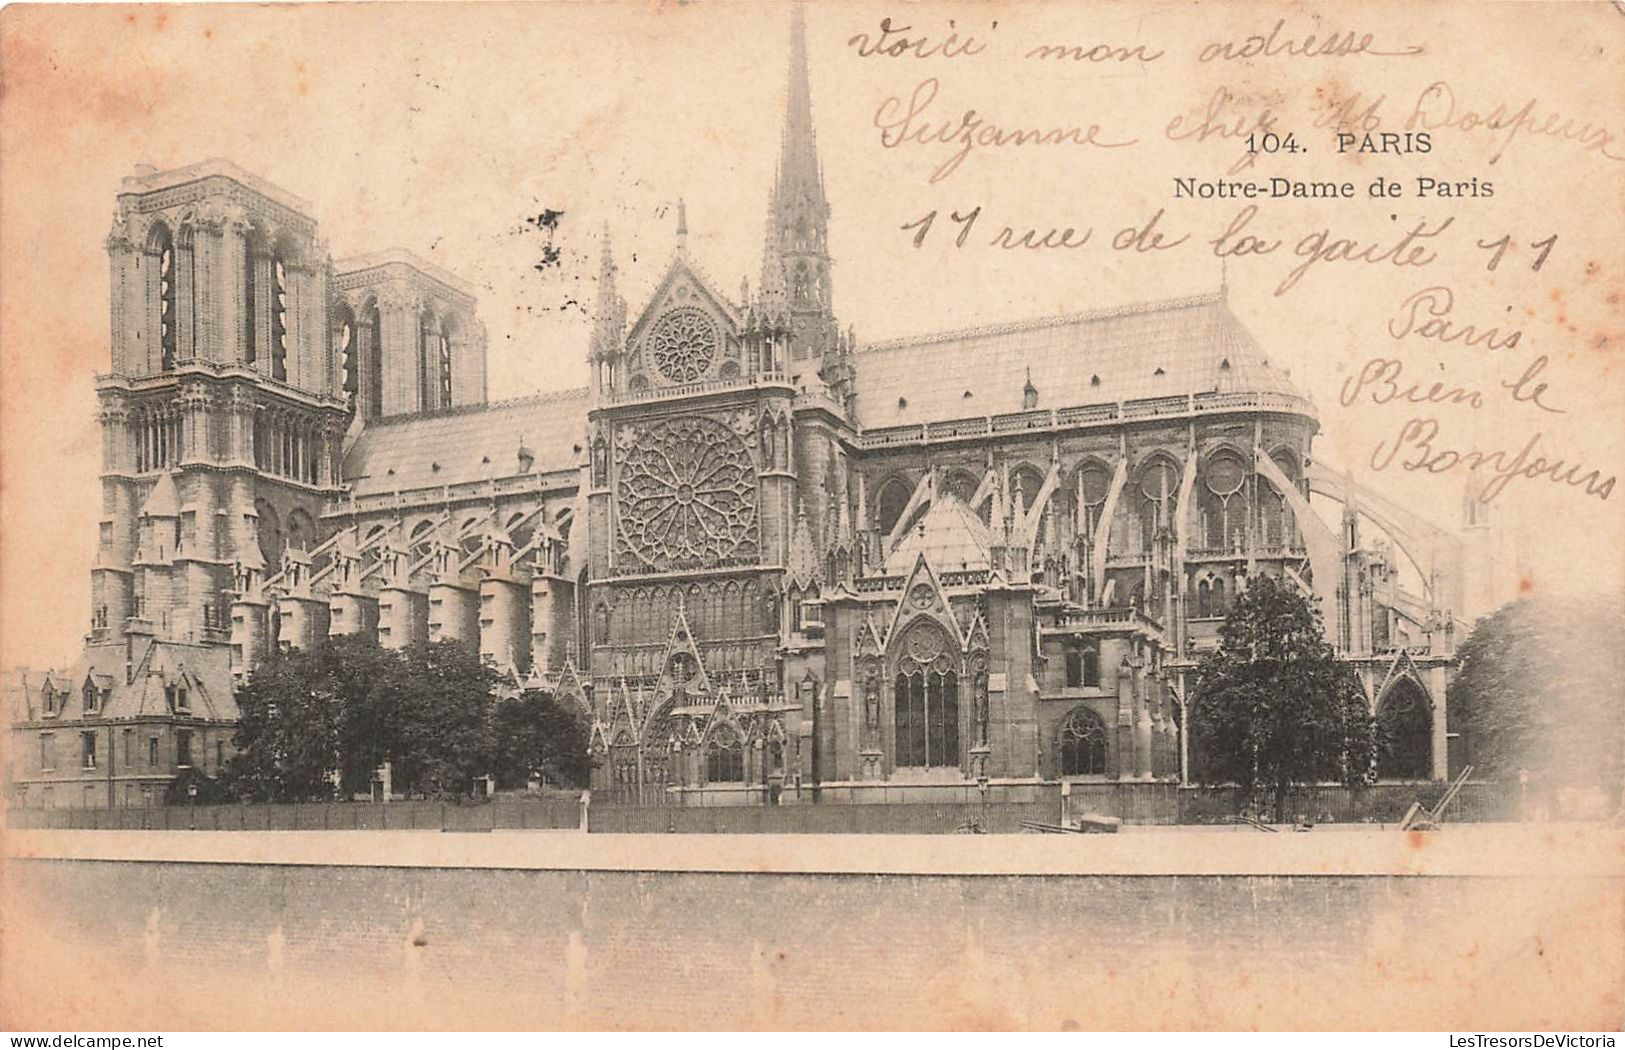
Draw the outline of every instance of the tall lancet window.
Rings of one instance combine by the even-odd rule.
[[[947,648],[947,640],[938,630],[917,627],[905,640],[904,654],[898,661],[894,683],[894,764],[899,767],[953,768],[960,765],[957,670]]]
[[[273,379],[287,380],[288,332],[288,275],[284,259],[278,254],[272,258],[271,346]]]
[[[334,333],[335,351],[341,363],[342,385],[346,400],[353,411],[358,407],[358,396],[360,388],[360,347],[354,319],[348,307],[340,307]]]
[[[158,272],[159,339],[162,371],[168,371],[174,368],[176,359],[177,331],[176,260],[173,237],[160,226],[156,248]]]
[[[448,408],[452,406],[452,385],[451,342],[447,329],[443,326],[438,330],[437,343],[438,349],[439,407]]]

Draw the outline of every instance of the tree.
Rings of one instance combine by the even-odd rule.
[[[550,695],[536,690],[528,690],[514,697],[498,701],[494,713],[496,749],[495,774],[502,787],[523,787],[534,773],[553,783],[573,787],[587,786],[591,768],[586,727],[576,712]]]
[[[493,774],[522,784],[534,770],[571,784],[584,783],[588,764],[584,729],[571,712],[540,692],[498,703],[499,675],[476,651],[457,642],[433,642],[394,652],[359,636],[327,639],[310,652],[272,653],[236,693],[242,718],[234,742],[240,753],[228,764],[225,785],[240,798],[262,801],[309,801],[368,790],[378,767],[390,762],[393,790],[447,796],[473,794],[476,780]]]
[[[419,644],[405,650],[392,687],[394,707],[391,713],[394,770],[400,783],[432,795],[448,796],[472,793],[475,778],[491,774],[494,746],[492,730],[493,694],[498,683],[495,671],[472,649],[458,642],[443,641]]]
[[[1520,770],[1528,770],[1543,787],[1597,787],[1612,792],[1619,790],[1625,744],[1625,605],[1617,598],[1562,599],[1541,597],[1519,600],[1480,620],[1458,651],[1459,667],[1448,689],[1449,711],[1466,729],[1468,756],[1477,774],[1506,781],[1516,780]]]
[[[1277,819],[1284,819],[1288,791],[1294,785],[1333,780],[1352,786],[1373,780],[1377,737],[1375,722],[1353,669],[1339,661],[1323,634],[1319,612],[1296,589],[1261,575],[1239,596],[1221,628],[1219,649],[1204,655],[1197,669],[1191,714],[1192,739],[1202,758],[1200,775],[1206,783],[1235,783],[1256,799],[1261,791],[1271,792]]]
[[[332,648],[325,646],[312,652],[298,650],[270,655],[235,693],[240,717],[233,743],[237,751],[222,774],[223,787],[244,800],[283,802],[325,800],[333,797],[332,771],[340,767],[339,732],[344,705],[340,681],[333,673]]]

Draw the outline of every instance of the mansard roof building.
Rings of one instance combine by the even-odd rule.
[[[314,646],[325,635],[366,634],[391,647],[444,638],[473,645],[511,680],[565,696],[590,728],[597,790],[620,802],[955,799],[981,786],[1015,799],[1061,780],[1176,780],[1189,774],[1192,748],[1181,732],[1190,669],[1249,580],[1273,575],[1319,597],[1334,646],[1359,669],[1373,706],[1399,705],[1414,743],[1383,775],[1441,778],[1462,756],[1444,701],[1456,634],[1486,599],[1467,585],[1470,547],[1486,536],[1480,503],[1465,534],[1439,529],[1316,461],[1317,410],[1229,307],[1224,291],[863,345],[835,309],[828,203],[813,128],[805,33],[798,15],[792,34],[787,114],[757,288],[730,298],[689,257],[684,226],[662,280],[633,317],[617,291],[614,254],[603,242],[585,389],[488,402],[485,333],[468,284],[403,250],[332,261],[307,204],[222,160],[125,179],[111,235],[111,371],[96,378],[103,440],[102,515],[85,652],[72,668],[11,681],[16,791],[28,804],[139,804],[186,767],[215,773],[230,753],[234,686],[274,649]],[[1420,587],[1403,585],[1399,558],[1421,565]],[[1310,502],[1341,505],[1330,526]]]

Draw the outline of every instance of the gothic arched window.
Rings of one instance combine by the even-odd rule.
[[[287,380],[288,334],[288,315],[289,277],[286,261],[279,250],[272,258],[271,267],[272,286],[271,291],[271,334],[272,375],[275,380]]]
[[[359,341],[353,314],[347,306],[340,306],[336,314],[333,331],[334,351],[340,363],[343,392],[352,411],[356,409],[360,384],[360,374]]]
[[[162,371],[170,371],[175,367],[177,344],[177,264],[174,240],[167,227],[160,224],[154,228],[151,250],[156,266],[159,341]]]
[[[1268,483],[1266,490],[1261,492],[1259,498],[1260,532],[1266,546],[1289,546],[1296,542],[1294,516],[1286,493],[1280,492],[1273,483]],[[1299,484],[1299,472],[1294,457],[1283,449],[1272,456],[1273,461],[1294,487]]]
[[[899,477],[889,480],[881,487],[876,504],[876,525],[882,534],[889,535],[896,526],[912,495],[911,487]]]
[[[1241,455],[1229,449],[1221,449],[1209,458],[1204,468],[1201,507],[1204,546],[1211,549],[1233,550],[1246,545],[1248,504],[1246,492],[1246,482],[1249,470]]]
[[[1057,734],[1057,742],[1061,765],[1061,776],[1104,775],[1107,771],[1107,735],[1104,723],[1098,714],[1085,706],[1074,710],[1061,725]]]
[[[450,408],[453,403],[451,338],[446,326],[442,323],[437,336],[438,364],[438,405],[442,408]]]
[[[1087,537],[1091,539],[1099,524],[1101,510],[1110,490],[1111,474],[1105,465],[1098,462],[1089,462],[1079,469],[1076,484],[1077,502],[1083,508],[1079,521]]]
[[[895,766],[900,767],[951,768],[960,765],[958,721],[958,677],[951,658],[943,651],[941,637],[934,632],[916,632],[910,637],[907,654],[899,662],[894,684]]]
[[[736,731],[727,725],[721,725],[714,730],[706,741],[705,754],[706,783],[744,783],[743,744]]]
[[[1141,499],[1139,511],[1139,536],[1142,553],[1151,550],[1159,530],[1164,527],[1173,528],[1177,509],[1178,472],[1174,464],[1165,458],[1155,459],[1141,471],[1139,484]]]

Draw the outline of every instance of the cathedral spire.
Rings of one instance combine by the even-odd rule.
[[[593,315],[594,323],[589,352],[595,388],[613,389],[614,369],[621,350],[626,316],[626,307],[616,288],[616,267],[613,256],[607,221],[603,233],[596,302]]]
[[[810,76],[808,66],[804,5],[798,2],[793,8],[787,93],[787,105],[779,168],[779,181],[781,188],[788,182],[807,180],[821,183],[821,169],[818,161],[811,109]]]
[[[776,181],[770,204],[763,265],[764,291],[782,281],[787,291],[792,323],[792,357],[798,360],[822,355],[834,341],[836,332],[831,305],[830,263],[827,240],[829,211],[813,127],[804,6],[799,2],[793,9],[785,119]]]

